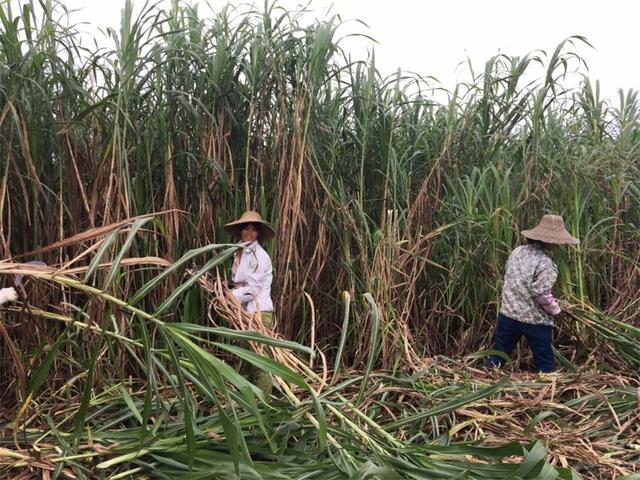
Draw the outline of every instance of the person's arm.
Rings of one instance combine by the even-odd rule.
[[[548,314],[553,316],[558,315],[561,311],[559,304],[552,292],[553,287],[557,279],[558,274],[558,270],[554,263],[550,261],[542,264],[537,268],[531,287],[532,296],[537,305]]]
[[[0,305],[3,305],[7,303],[16,301],[18,298],[17,293],[13,287],[8,287],[10,288],[4,288],[0,289]]]
[[[553,316],[557,315],[561,313],[561,309],[557,300],[551,292],[546,294],[540,295],[534,299],[539,307],[543,310],[548,314]]]
[[[255,296],[257,292],[252,287],[248,286],[244,286],[242,287],[238,287],[231,290],[231,292],[241,305],[250,302]]]

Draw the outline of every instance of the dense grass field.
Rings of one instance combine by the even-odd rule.
[[[0,311],[0,478],[62,478],[471,479],[640,478],[640,102],[636,91],[621,92],[613,101],[600,99],[598,86],[585,79],[576,89],[569,80],[587,72],[579,53],[589,46],[586,38],[570,37],[551,51],[492,58],[443,97],[433,79],[401,73],[383,78],[372,59],[351,60],[338,41],[345,27],[337,17],[305,21],[271,2],[255,8],[219,6],[211,18],[178,1],[167,11],[149,4],[125,4],[120,27],[99,44],[81,41],[80,27],[71,25],[62,3],[6,0],[0,3],[0,262],[2,287],[19,281],[19,301]],[[489,374],[478,368],[491,345],[505,262],[522,229],[534,225],[544,213],[560,213],[579,245],[554,252],[560,271],[557,289],[565,312],[557,322],[555,345],[561,372],[543,377],[530,372],[529,349],[521,348],[501,374]],[[234,249],[221,226],[248,209],[259,210],[278,229],[277,239],[265,245],[275,264],[276,333],[268,332],[228,301],[220,280],[228,274]],[[241,373],[248,362],[270,371],[277,380],[271,403]]]

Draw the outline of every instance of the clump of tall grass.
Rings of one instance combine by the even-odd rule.
[[[416,356],[474,350],[486,344],[495,314],[505,256],[519,241],[517,231],[550,211],[562,214],[581,245],[560,258],[560,292],[577,296],[623,321],[638,324],[637,310],[632,307],[639,281],[637,252],[639,207],[637,147],[639,140],[637,92],[620,93],[617,106],[599,98],[598,88],[585,80],[581,88],[567,91],[562,85],[567,69],[581,69],[580,36],[567,39],[549,54],[490,58],[481,74],[470,72],[470,82],[456,86],[445,105],[434,102],[429,85],[409,74],[382,78],[372,60],[347,62],[336,33],[342,26],[336,18],[304,24],[298,14],[268,3],[263,11],[225,7],[209,19],[196,9],[176,1],[168,11],[145,5],[136,16],[132,2],[125,4],[119,30],[109,30],[107,46],[95,52],[80,44],[78,29],[65,26],[64,10],[57,2],[45,2],[39,15],[34,3],[5,2],[1,8],[0,91],[0,136],[2,144],[2,257],[20,256],[79,233],[148,212],[170,211],[148,227],[161,234],[159,241],[132,240],[134,251],[171,260],[200,245],[227,240],[219,226],[246,208],[258,209],[277,224],[280,238],[269,247],[276,266],[275,291],[281,333],[307,344],[312,337],[332,357],[342,333],[334,325],[342,323],[341,291],[355,297],[367,291],[381,307],[381,366],[417,363]],[[365,303],[354,303],[342,357],[345,364],[362,365],[368,357],[367,336],[357,334],[371,326]],[[65,264],[80,252],[75,244],[33,256],[52,264]],[[112,285],[126,295],[150,279],[147,272],[125,273]],[[144,300],[152,311],[162,294]],[[562,329],[562,340],[576,333],[571,325]],[[22,340],[35,348],[44,336]],[[540,81],[524,83],[538,69]],[[53,303],[63,297],[53,292]]]

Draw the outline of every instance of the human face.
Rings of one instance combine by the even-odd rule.
[[[259,235],[259,231],[254,224],[250,223],[242,227],[240,234],[240,238],[242,242],[246,242],[251,243],[257,240]]]

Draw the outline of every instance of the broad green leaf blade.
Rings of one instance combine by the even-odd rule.
[[[153,219],[153,217],[148,217],[139,219],[134,222],[128,235],[116,258],[113,260],[104,284],[103,290],[107,290],[113,282],[118,274],[120,269],[120,264],[125,255],[127,254],[131,247],[140,228]]]
[[[231,258],[237,247],[233,247],[227,249],[210,260],[205,265],[200,271],[196,273],[188,280],[179,286],[172,292],[168,296],[163,303],[159,306],[154,315],[155,317],[159,317],[175,303],[187,291],[197,283],[202,275],[206,274],[210,270]]]
[[[138,303],[164,280],[169,276],[180,272],[190,261],[199,256],[208,254],[216,250],[226,247],[233,252],[239,247],[227,244],[211,244],[200,248],[190,250],[171,266],[155,277],[143,286],[130,298],[128,302],[130,305],[134,305]]]
[[[94,256],[84,276],[84,283],[90,283],[93,279],[96,272],[100,264],[103,257],[109,249],[114,243],[121,231],[122,227],[115,229],[102,241],[102,243]]]
[[[248,330],[237,330],[224,327],[210,327],[183,322],[170,325],[173,329],[187,333],[204,333],[213,334],[224,338],[241,342],[245,342],[250,341],[275,347],[305,353],[311,355],[312,351],[310,348],[293,341],[279,339],[264,335],[260,332]]]
[[[396,429],[402,426],[434,416],[442,415],[465,405],[490,396],[510,383],[511,376],[505,376],[497,383],[479,391],[452,400],[432,409],[414,414],[390,423],[383,428],[388,431]]]

